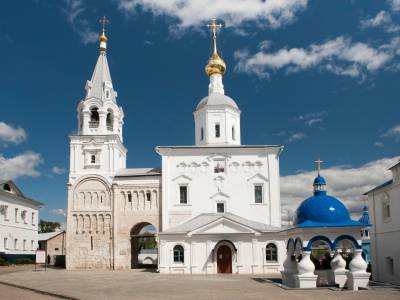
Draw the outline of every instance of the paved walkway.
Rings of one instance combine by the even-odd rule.
[[[375,299],[383,300],[388,299],[400,299],[400,289],[390,288],[382,288],[356,292],[348,291],[333,291],[328,289],[308,290],[285,290],[270,283],[257,281],[252,278],[259,276],[227,275],[190,276],[186,275],[162,275],[148,272],[128,271],[72,271],[48,269],[47,271],[22,271],[0,275],[0,281],[48,292],[66,296],[77,299],[133,299],[138,300],[145,299],[149,300],[156,299],[188,299],[192,300],[201,299],[305,299],[321,299],[325,300],[334,299],[362,300]]]

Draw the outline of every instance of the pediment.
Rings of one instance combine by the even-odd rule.
[[[223,198],[227,199],[231,197],[230,196],[222,192],[218,192],[214,194],[209,198],[212,199],[219,198]]]
[[[211,234],[240,234],[245,233],[254,234],[258,234],[258,232],[251,228],[242,224],[233,221],[224,217],[221,218],[211,223],[198,228],[188,233],[189,236],[196,234],[204,234],[202,235]]]
[[[171,180],[174,181],[183,182],[187,182],[192,181],[192,178],[189,177],[185,175],[180,175]]]
[[[261,181],[259,180],[266,182],[268,182],[268,178],[267,178],[261,174],[259,173],[256,174],[247,179],[247,181],[258,181],[256,180]]]

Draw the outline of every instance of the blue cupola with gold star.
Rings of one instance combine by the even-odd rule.
[[[297,227],[333,227],[356,226],[363,226],[360,222],[351,220],[348,208],[338,199],[327,194],[326,187],[326,179],[320,175],[320,166],[322,162],[321,160],[316,160],[318,174],[313,183],[314,191],[314,195],[303,201],[297,209],[295,214],[294,225]]]

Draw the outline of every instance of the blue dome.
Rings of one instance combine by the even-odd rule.
[[[321,176],[318,175],[314,181],[314,195],[311,197],[303,201],[297,209],[295,214],[294,225],[298,227],[325,227],[362,226],[359,222],[351,220],[348,210],[344,204],[341,201],[334,197],[327,195],[325,190],[318,189],[322,186],[325,187],[326,183],[325,179]]]
[[[314,185],[326,185],[326,183],[325,178],[319,175],[314,179]]]
[[[364,206],[363,210],[363,214],[359,219],[358,221],[362,224],[365,225],[370,225],[370,221],[368,207],[366,206]]]

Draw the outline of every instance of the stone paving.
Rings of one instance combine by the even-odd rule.
[[[0,274],[0,282],[8,283],[77,299],[133,299],[138,300],[145,299],[149,300],[156,299],[231,299],[321,299],[326,300],[333,299],[370,300],[400,299],[400,289],[394,288],[376,288],[357,292],[349,291],[336,291],[328,289],[308,290],[285,290],[273,284],[260,280],[254,280],[254,278],[265,278],[269,276],[231,275],[210,275],[206,276],[188,275],[162,275],[145,271],[134,270],[130,271],[72,271],[49,269],[45,271],[38,271],[28,270],[12,273]]]

